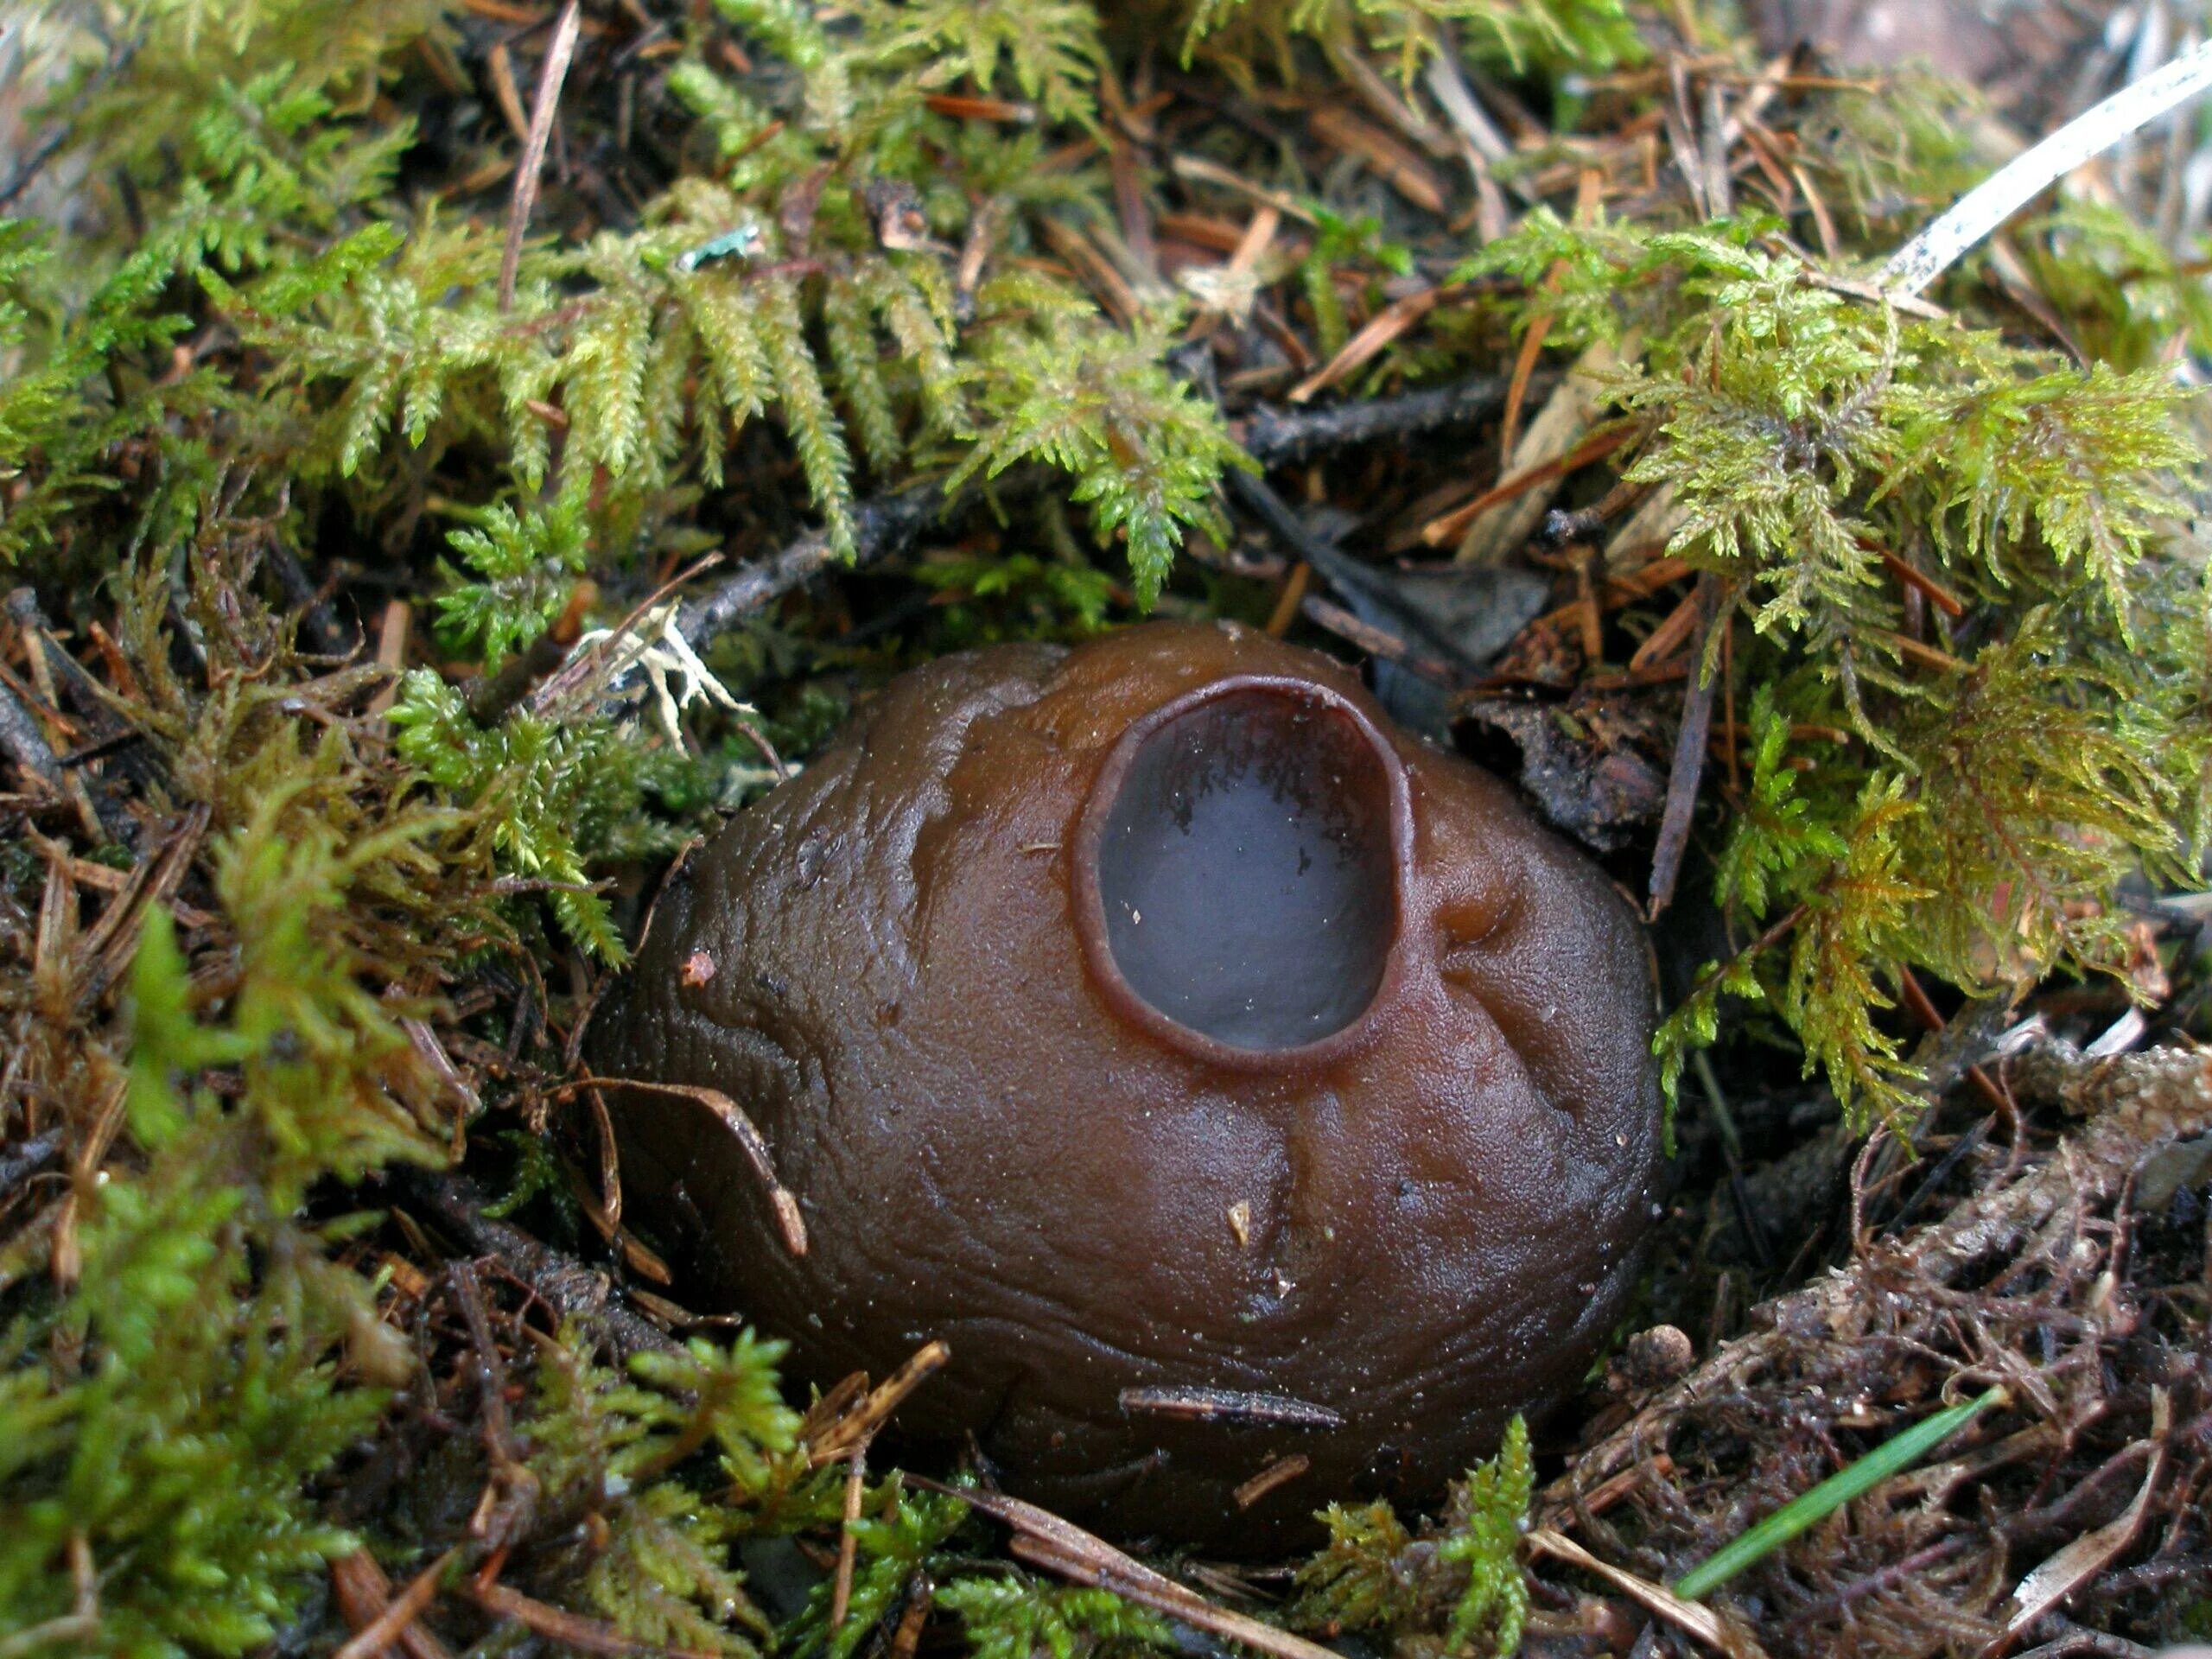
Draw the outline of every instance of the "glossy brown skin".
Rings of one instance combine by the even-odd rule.
[[[793,1339],[797,1374],[824,1386],[855,1369],[881,1377],[931,1337],[950,1344],[952,1362],[899,1412],[907,1439],[977,1443],[1012,1491],[1099,1529],[1251,1554],[1305,1542],[1321,1503],[1379,1494],[1421,1503],[1494,1446],[1506,1421],[1572,1388],[1621,1313],[1656,1195],[1660,1154],[1649,957],[1633,913],[1592,865],[1542,827],[1491,777],[1393,730],[1351,673],[1324,658],[1237,628],[1151,624],[1072,650],[1013,645],[944,659],[895,681],[806,772],[733,820],[670,884],[625,988],[594,1026],[592,1058],[600,1072],[723,1089],[759,1123],[811,1234],[804,1258],[779,1242],[762,1187],[706,1109],[633,1090],[614,1094],[628,1221],[671,1249],[686,1292]],[[1316,709],[1372,741],[1397,791],[1395,945],[1373,1003],[1344,1030],[1282,1052],[1228,1048],[1131,1001],[1075,868],[1100,775],[1132,722],[1231,676],[1315,688]],[[1130,1388],[1219,1389],[1288,1396],[1342,1414],[1329,1430],[1174,1421],[1119,1405]],[[1292,1452],[1313,1467],[1242,1510],[1232,1490]]]

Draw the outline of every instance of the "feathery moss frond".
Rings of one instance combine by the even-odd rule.
[[[1300,1596],[1292,1611],[1292,1622],[1301,1628],[1357,1630],[1395,1625],[1410,1613],[1416,1592],[1410,1576],[1402,1565],[1402,1556],[1413,1539],[1389,1504],[1380,1501],[1356,1508],[1332,1503],[1320,1515],[1330,1533],[1328,1542],[1300,1567],[1297,1577]]]
[[[1193,0],[1185,36],[1185,56],[1211,36],[1226,34],[1230,42],[1247,31],[1265,38],[1301,34],[1326,41],[1357,41],[1395,58],[1402,79],[1410,83],[1425,62],[1458,35],[1471,54],[1522,73],[1533,65],[1551,69],[1601,70],[1643,58],[1643,47],[1620,0]]]
[[[1069,1586],[1041,1586],[1017,1580],[967,1578],[939,1587],[937,1602],[961,1618],[974,1659],[1033,1659],[1046,1654],[1052,1659],[1079,1659],[1097,1653],[1123,1654],[1147,1649],[1173,1649],[1175,1634],[1161,1618],[1106,1590]]]
[[[781,1402],[776,1368],[785,1344],[758,1340],[748,1330],[727,1347],[696,1339],[678,1353],[636,1355],[626,1377],[594,1363],[575,1332],[543,1350],[537,1369],[536,1405],[524,1425],[530,1469],[540,1483],[540,1501],[558,1525],[588,1521],[613,1546],[593,1554],[575,1586],[575,1598],[632,1640],[749,1659],[766,1648],[773,1628],[743,1589],[743,1577],[729,1564],[728,1546],[760,1520],[751,1509],[775,1489],[787,1498],[801,1490],[811,1492],[810,1509],[785,1516],[787,1524],[819,1517],[834,1500],[835,1479],[810,1475],[795,1442],[798,1417]],[[709,1497],[675,1473],[695,1452],[711,1444],[734,1484]]]
[[[588,542],[579,504],[573,498],[520,515],[503,503],[483,512],[476,524],[448,532],[448,540],[477,581],[453,581],[439,601],[442,630],[457,648],[475,648],[488,668],[537,639],[571,601],[577,575],[585,569]]]
[[[1529,1607],[1529,1592],[1519,1562],[1519,1546],[1534,1486],[1533,1464],[1526,1425],[1517,1414],[1510,1422],[1497,1455],[1471,1471],[1458,1498],[1454,1523],[1437,1546],[1440,1562],[1465,1567],[1468,1578],[1446,1629],[1446,1643],[1453,1651],[1478,1651],[1489,1659],[1509,1659],[1519,1648]]]
[[[1124,541],[1141,605],[1155,598],[1187,527],[1219,540],[1228,531],[1213,493],[1223,469],[1254,466],[1230,437],[1217,412],[1161,365],[1167,320],[1157,317],[1125,334],[1084,315],[1064,310],[1044,316],[1034,329],[1001,332],[981,367],[982,435],[954,476],[954,483],[979,473],[993,478],[1020,461],[1040,460],[1072,475],[1072,499],[1089,504],[1093,529],[1102,541],[1118,536]]]
[[[981,92],[1002,91],[1001,71],[1022,98],[1037,102],[1046,118],[1096,124],[1095,83],[1104,56],[1095,10],[1076,0],[920,0],[898,4],[870,0],[862,13],[868,21],[872,51],[881,64],[924,67],[923,85],[946,86],[963,76]]]
[[[802,1659],[850,1659],[887,1612],[907,1593],[914,1577],[967,1526],[972,1511],[956,1496],[907,1491],[895,1479],[879,1484],[865,1501],[861,1518],[849,1523],[857,1563],[845,1621],[833,1630],[829,1620],[833,1586],[825,1581],[810,1595],[807,1606],[785,1633],[790,1652]]]
[[[431,671],[417,669],[404,677],[399,701],[391,711],[400,755],[472,809],[472,833],[485,836],[508,869],[550,887],[550,906],[569,934],[604,961],[620,963],[627,955],[605,899],[591,887],[591,859],[635,855],[650,844],[673,848],[676,831],[642,829],[638,806],[645,791],[673,786],[685,768],[683,758],[648,747],[634,734],[603,717],[562,718],[518,710],[487,730],[471,719],[459,693]]]

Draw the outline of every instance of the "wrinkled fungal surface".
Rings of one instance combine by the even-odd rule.
[[[1301,1541],[1323,1502],[1381,1495],[1421,1503],[1494,1445],[1507,1420],[1571,1389],[1621,1313],[1656,1195],[1659,1135],[1648,954],[1633,914],[1600,874],[1484,772],[1394,730],[1351,673],[1323,658],[1229,626],[1152,624],[1071,650],[1011,645],[944,659],[893,682],[814,765],[734,819],[671,880],[626,982],[594,1024],[592,1059],[602,1074],[719,1088],[754,1119],[805,1217],[811,1246],[791,1255],[736,1141],[710,1109],[682,1096],[613,1090],[629,1223],[671,1253],[688,1297],[791,1338],[798,1373],[825,1386],[856,1369],[880,1377],[932,1337],[954,1357],[899,1413],[905,1440],[979,1447],[1008,1489],[1098,1529],[1251,1554]],[[1160,1411],[1201,1389],[1274,1397],[1273,1406]],[[1296,1453],[1310,1466],[1240,1505],[1236,1489]]]

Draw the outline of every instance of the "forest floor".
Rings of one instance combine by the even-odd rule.
[[[116,2],[1,10],[0,554],[13,568],[0,644],[0,1653],[821,1656],[1336,1655],[2123,1656],[2212,1631],[2212,620],[2199,528],[2212,126],[2186,112],[2082,167],[1919,295],[1884,290],[1880,261],[2024,144],[2195,44],[2207,18],[2187,6],[1617,5],[1598,0],[1093,7],[1087,0]],[[1317,1556],[1259,1565],[1116,1548],[988,1491],[950,1496],[895,1467],[899,1376],[807,1402],[778,1388],[776,1344],[703,1318],[632,1228],[579,1069],[582,1033],[672,857],[817,749],[896,671],[977,644],[1089,638],[1150,615],[1231,619],[1354,663],[1402,722],[1506,776],[1652,918],[1677,1148],[1652,1272],[1604,1362],[1568,1405],[1421,1514],[1343,1510]]]

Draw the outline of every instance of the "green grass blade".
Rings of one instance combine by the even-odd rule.
[[[1921,1459],[1984,1409],[2005,1399],[2004,1389],[1994,1387],[1976,1398],[1935,1414],[1834,1474],[1731,1541],[1674,1584],[1674,1593],[1688,1599],[1700,1599],[1855,1498]]]

